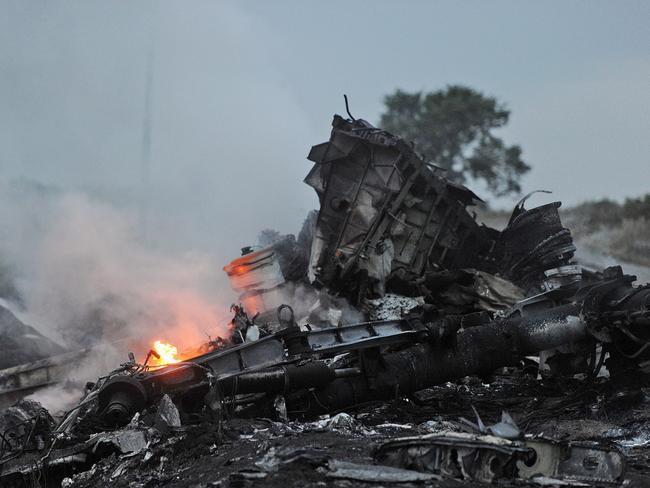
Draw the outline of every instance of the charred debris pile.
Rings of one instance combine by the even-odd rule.
[[[132,355],[120,368],[87,385],[86,395],[75,408],[56,421],[37,403],[23,399],[0,416],[0,485],[5,486],[161,486],[334,485],[403,483],[454,486],[465,483],[498,483],[504,486],[540,485],[603,486],[640,483],[648,473],[644,444],[650,442],[645,372],[650,356],[650,290],[615,266],[602,271],[585,270],[572,261],[575,249],[570,231],[562,226],[557,202],[530,209],[519,203],[502,232],[479,224],[469,209],[479,199],[471,190],[448,180],[442,170],[425,162],[410,143],[365,122],[335,116],[330,140],[312,147],[308,157],[314,164],[305,180],[319,194],[320,210],[309,215],[298,237],[267,235],[265,248],[249,248],[224,268],[241,300],[233,307],[232,338],[211,342],[196,356],[158,368],[138,363]]]

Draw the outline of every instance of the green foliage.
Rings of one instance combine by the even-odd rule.
[[[625,219],[620,224],[609,231],[608,236],[608,241],[610,253],[615,257],[628,261],[650,266],[650,219],[640,217],[635,219]]]
[[[399,90],[384,98],[386,109],[381,118],[380,127],[415,143],[417,149],[428,161],[447,170],[450,178],[462,184],[469,178],[485,181],[489,189],[497,196],[521,192],[519,180],[530,168],[521,158],[521,149],[518,145],[507,146],[493,131],[507,124],[510,112],[493,97],[487,97],[471,88],[460,86],[450,86],[443,90],[427,93],[410,93]]]
[[[607,254],[624,261],[650,266],[650,194],[637,198],[629,198],[622,204],[607,199],[585,202],[562,212],[562,219],[565,225],[570,228],[573,235],[580,245]]]
[[[620,226],[624,220],[633,221],[641,221],[645,220],[650,221],[650,194],[637,198],[629,198],[622,204],[606,199],[585,202],[563,211],[563,218],[574,233],[588,233],[596,231],[601,228],[609,229]]]
[[[626,199],[622,207],[623,215],[629,219],[645,219],[650,220],[650,194],[647,194],[643,197],[632,199]]]
[[[616,202],[608,199],[585,202],[567,210],[562,214],[567,216],[567,223],[574,232],[583,233],[588,233],[596,231],[601,227],[611,228],[620,224],[624,217],[623,207]]]

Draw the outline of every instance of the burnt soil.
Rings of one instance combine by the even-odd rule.
[[[66,486],[83,488],[152,487],[164,486],[174,488],[223,486],[303,487],[392,486],[386,483],[379,484],[329,478],[325,467],[328,459],[372,464],[373,448],[390,439],[459,428],[459,417],[475,420],[472,405],[477,409],[486,424],[497,422],[503,409],[508,411],[524,432],[558,439],[598,441],[602,446],[617,445],[627,456],[627,486],[650,486],[650,380],[638,375],[614,379],[538,379],[525,375],[519,370],[505,370],[488,380],[474,377],[424,390],[411,397],[364,406],[352,411],[343,425],[327,426],[325,422],[279,422],[266,419],[225,419],[221,425],[206,423],[183,428],[180,432],[169,434],[142,454],[101,459],[87,472],[67,475],[72,477]],[[399,486],[489,486],[471,481],[446,480],[426,484],[400,483]],[[266,459],[284,459],[272,470],[262,470]],[[529,486],[521,481],[499,481],[498,486]]]

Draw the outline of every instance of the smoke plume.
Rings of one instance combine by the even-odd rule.
[[[40,330],[71,350],[121,341],[124,359],[128,350],[133,350],[141,358],[153,341],[158,339],[175,344],[181,351],[206,341],[208,337],[227,337],[231,294],[224,278],[222,268],[225,258],[213,253],[181,251],[162,242],[151,242],[143,235],[137,211],[121,208],[82,193],[60,192],[27,192],[13,188],[4,193],[20,199],[23,211],[18,211],[12,204],[13,214],[2,219],[4,239],[1,257],[17,270],[17,285],[24,308],[22,317]]]

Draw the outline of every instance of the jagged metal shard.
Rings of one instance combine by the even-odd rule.
[[[379,294],[383,294],[384,283],[389,274],[398,270],[417,276],[433,264],[443,268],[485,267],[484,259],[490,248],[490,240],[484,228],[478,225],[466,209],[467,205],[479,199],[472,191],[445,178],[443,170],[425,163],[407,142],[362,120],[350,121],[335,115],[329,142],[313,146],[307,158],[316,163],[304,180],[317,191],[321,204],[312,245],[308,274],[311,281],[320,281],[336,289],[344,286],[359,289],[365,286],[376,287]]]
[[[537,437],[513,440],[487,435],[448,432],[417,437],[395,439],[381,445],[375,453],[375,461],[380,464],[436,474],[457,479],[479,481],[488,483],[516,479],[525,480],[539,478],[580,481],[592,483],[622,483],[626,464],[623,454],[617,448],[604,448],[591,443],[559,442]]]
[[[324,285],[358,303],[367,295],[383,296],[389,278],[414,279],[429,271],[469,268],[500,274],[526,290],[540,291],[576,280],[580,270],[568,266],[575,250],[569,229],[562,227],[558,212],[560,201],[525,211],[522,202],[515,210],[507,228],[501,232],[477,223],[467,208],[482,200],[470,190],[447,179],[444,170],[425,162],[408,142],[360,119],[348,121],[335,114],[329,141],[312,147],[308,157],[315,164],[304,181],[317,192],[320,204],[307,275],[311,282]]]

